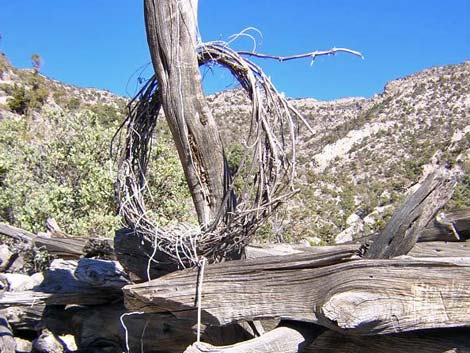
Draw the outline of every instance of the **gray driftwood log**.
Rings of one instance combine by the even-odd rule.
[[[318,326],[294,322],[284,322],[282,325],[260,336],[247,341],[227,346],[216,346],[203,342],[196,342],[186,349],[183,353],[237,353],[246,352],[269,353],[273,352],[280,353],[295,353],[304,351],[304,348],[311,344],[318,335],[325,330]]]
[[[470,353],[470,333],[469,329],[445,330],[429,330],[397,334],[374,336],[364,336],[346,335],[330,330],[325,330],[318,332],[318,328],[312,328],[313,325],[304,324],[303,328],[298,325],[294,328],[280,327],[262,336],[238,344],[227,346],[215,346],[205,343],[195,343],[186,349],[185,353],[241,353],[246,352],[269,353],[275,352],[290,353],[373,353],[395,353],[402,352],[425,353],[446,353],[453,352]]]
[[[0,233],[18,241],[30,244],[38,248],[44,247],[48,252],[50,254],[58,258],[67,259],[77,259],[90,253],[91,256],[95,256],[93,248],[100,248],[97,255],[106,255],[111,258],[113,251],[112,245],[113,243],[111,239],[90,239],[82,237],[48,237],[37,235],[19,228],[4,223],[0,223]]]
[[[101,266],[96,265],[97,268],[90,270],[90,262],[84,262],[85,268],[82,270],[77,267],[77,262],[72,260],[54,260],[50,268],[44,275],[44,279],[40,285],[30,290],[11,292],[5,292],[0,295],[0,307],[19,306],[30,305],[30,306],[47,304],[52,305],[80,304],[87,305],[92,305],[108,303],[118,300],[122,298],[121,287],[128,282],[123,279],[122,274],[117,263],[115,269],[116,273],[112,274],[112,268],[107,261],[105,268],[96,269]],[[112,286],[95,286],[89,283],[101,283],[105,282],[98,277],[102,275],[106,276],[107,283],[112,283]],[[77,278],[76,271],[78,272],[82,280]],[[87,276],[91,277],[86,280]],[[99,263],[102,267],[103,263]]]
[[[360,334],[382,334],[429,328],[459,327],[470,325],[470,287],[466,284],[470,279],[470,258],[402,258],[391,260],[366,260],[346,261],[337,257],[312,260],[308,261],[297,254],[278,258],[264,258],[242,261],[235,261],[207,266],[204,275],[202,293],[202,320],[206,323],[222,325],[241,319],[248,320],[271,317],[318,323],[335,330]],[[178,317],[193,317],[196,312],[196,293],[198,270],[190,269],[171,274],[150,282],[124,287],[126,305],[129,309],[151,312],[171,312]]]

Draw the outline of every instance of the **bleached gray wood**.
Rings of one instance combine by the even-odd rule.
[[[84,259],[79,260],[77,267],[74,274],[79,281],[83,282],[95,287],[120,289],[125,285],[130,283],[127,275],[121,265],[116,261],[103,260],[83,258]]]
[[[405,201],[394,213],[384,229],[374,241],[365,254],[365,258],[390,258],[407,254],[413,247],[416,243],[419,235],[436,214],[440,208],[444,206],[451,197],[457,181],[456,177],[448,171],[444,170],[440,170],[430,174],[416,192],[409,196]]]
[[[193,199],[200,224],[208,225],[213,221],[222,206],[225,192],[230,182],[230,171],[226,165],[222,142],[215,122],[203,93],[196,51],[197,31],[197,18],[198,0],[145,0],[144,4],[147,39],[155,72],[157,76],[161,93],[162,104],[168,124],[172,133]],[[235,201],[233,196],[227,204],[231,204]]]
[[[470,279],[470,258],[402,258],[390,260],[366,260],[346,261],[335,253],[331,258],[297,255],[230,262],[207,266],[204,273],[202,305],[202,320],[218,326],[242,319],[248,320],[272,317],[318,323],[339,331],[349,331],[359,334],[382,334],[428,328],[458,327],[470,324],[470,286],[465,285]],[[191,269],[173,273],[149,282],[124,287],[126,304],[129,309],[153,312],[169,311],[180,317],[194,316],[196,311],[195,302],[198,271]]]
[[[77,263],[72,260],[63,260],[59,259],[53,261],[49,270],[45,272],[43,282],[32,290],[15,292],[6,292],[0,295],[0,307],[48,304],[62,305],[71,304],[81,304],[88,305],[108,303],[123,298],[120,289],[95,287],[87,283],[78,280],[75,274],[77,267]]]
[[[60,238],[61,237],[52,238],[36,235],[30,232],[24,230],[4,223],[0,223],[0,233],[16,240],[28,243],[39,248],[44,247],[48,252],[50,254],[58,258],[69,259],[77,259],[85,254],[85,249],[92,239],[76,237]],[[98,241],[106,242],[112,250],[112,239],[94,239]]]
[[[276,352],[277,353],[295,353],[300,352],[314,340],[323,330],[322,328],[299,323],[284,323],[284,325],[253,339],[228,346],[215,346],[202,342],[193,344],[184,351],[184,353],[241,353],[245,352],[268,353]]]

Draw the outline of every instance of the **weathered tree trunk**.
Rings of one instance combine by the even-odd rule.
[[[220,208],[230,180],[229,170],[226,166],[222,142],[215,122],[204,97],[198,65],[196,50],[197,32],[197,0],[145,0],[145,18],[148,42],[154,67],[160,87],[162,103],[168,124],[172,133],[193,199],[198,216],[201,225],[209,225],[215,218]]]

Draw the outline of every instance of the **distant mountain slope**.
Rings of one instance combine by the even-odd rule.
[[[308,238],[313,242],[331,241],[338,233],[345,231],[339,238],[346,240],[352,234],[367,233],[384,226],[384,218],[389,217],[397,203],[410,188],[419,181],[435,166],[457,164],[467,173],[450,206],[455,207],[470,206],[470,181],[468,177],[470,170],[470,61],[457,65],[431,68],[410,76],[390,82],[386,86],[384,92],[370,99],[350,98],[327,102],[310,99],[291,100],[292,104],[303,113],[315,131],[313,137],[307,129],[301,129],[299,145],[299,183],[300,193],[273,222],[268,232],[274,231],[280,239]],[[240,128],[248,120],[249,108],[242,92],[237,90],[217,94],[209,99],[228,140],[232,141],[241,133]]]
[[[380,229],[400,201],[430,170],[439,165],[456,165],[466,173],[449,207],[470,207],[470,61],[457,65],[432,68],[388,83],[382,93],[370,98],[346,98],[328,102],[311,99],[299,99],[290,101],[306,118],[315,131],[313,135],[305,128],[300,129],[298,153],[299,194],[260,231],[259,239],[291,241],[307,240],[312,243],[323,243],[335,240],[347,240],[354,234],[359,235]],[[106,120],[105,129],[114,129],[123,118],[122,112],[127,100],[102,90],[79,88],[68,85],[34,74],[32,70],[18,70],[13,68],[5,57],[0,55],[0,120],[20,116],[12,107],[11,101],[16,96],[29,98],[31,106],[29,114],[37,124],[43,126],[43,134],[34,142],[41,145],[51,127],[49,121],[52,113],[67,116],[90,110]],[[241,89],[234,89],[207,97],[224,137],[229,158],[247,131],[250,112],[249,101]],[[167,151],[172,148],[167,130],[162,123],[163,143]],[[181,176],[181,170],[176,171],[173,164],[168,170]]]

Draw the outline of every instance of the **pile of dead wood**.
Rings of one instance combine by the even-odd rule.
[[[246,259],[206,265],[202,268],[178,270],[156,254],[159,261],[149,261],[148,257],[153,251],[152,244],[127,231],[118,232],[114,241],[40,236],[0,223],[0,233],[5,243],[0,246],[0,351],[5,353],[30,351],[53,352],[231,352],[470,352],[470,244],[464,240],[470,238],[470,209],[435,214],[447,200],[454,182],[442,177],[431,177],[397,210],[383,231],[354,243],[333,246],[296,248],[291,246],[251,247],[246,248]],[[24,266],[23,252],[43,247],[55,258],[45,272],[18,274]]]

